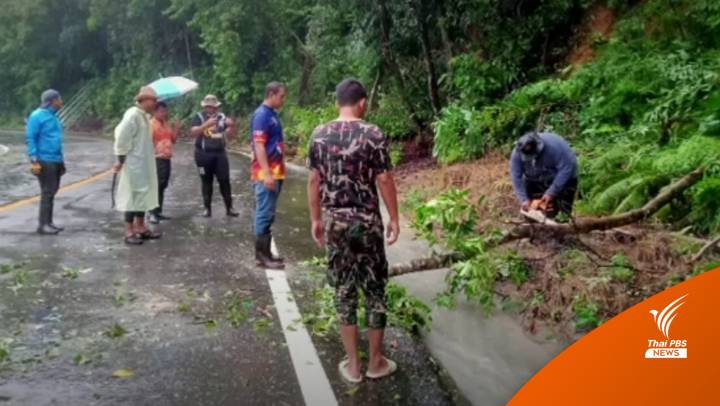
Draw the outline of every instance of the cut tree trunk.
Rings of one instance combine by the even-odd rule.
[[[298,97],[298,104],[301,106],[306,106],[310,104],[312,91],[311,86],[311,77],[316,64],[314,55],[311,49],[307,46],[306,41],[301,40],[299,36],[293,32],[291,34],[298,44],[298,47],[302,55],[303,62],[302,63],[303,67],[299,86]]]
[[[488,241],[486,248],[493,248],[509,242],[521,239],[540,236],[557,239],[572,234],[583,234],[598,230],[607,230],[639,222],[647,219],[656,213],[664,206],[679,196],[701,179],[705,171],[705,167],[699,167],[679,180],[663,189],[657,196],[640,208],[616,215],[604,217],[579,218],[568,224],[558,224],[554,225],[542,224],[523,224],[515,227],[506,232],[499,239]],[[388,275],[393,276],[432,269],[442,268],[447,263],[452,262],[453,255],[427,258],[413,261],[409,264],[392,265]]]
[[[415,0],[413,4],[416,20],[418,25],[423,54],[427,72],[427,81],[429,97],[434,114],[437,116],[442,108],[439,90],[437,75],[433,61],[432,54],[432,50],[427,20],[428,19],[427,10],[424,0]]]
[[[311,103],[312,88],[311,90],[311,79],[313,71],[315,67],[315,60],[312,54],[306,52],[304,53],[302,74],[301,76],[299,93],[298,98],[298,105],[305,107]]]
[[[392,20],[385,0],[377,0],[379,11],[381,46],[383,56],[387,64],[396,77],[399,83],[399,91],[402,99],[411,117],[419,130],[424,126],[418,114],[417,110],[408,93],[408,83],[394,54],[390,43],[392,24]]]
[[[372,86],[368,101],[368,108],[370,111],[374,110],[377,106],[377,98],[379,91],[380,84],[382,77],[383,68],[383,64],[379,63],[377,70],[376,76]]]

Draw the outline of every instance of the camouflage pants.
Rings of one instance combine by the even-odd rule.
[[[329,268],[328,269],[328,281],[335,289],[335,304],[337,313],[342,325],[357,325],[358,289],[364,292],[368,328],[383,329],[386,324],[385,288],[388,276],[388,266],[384,249],[383,225],[380,218],[370,220],[358,219],[350,220],[330,217],[325,220],[325,228]]]

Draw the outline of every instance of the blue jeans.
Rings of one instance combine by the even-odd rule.
[[[271,232],[271,228],[275,218],[276,209],[277,205],[277,201],[282,189],[283,181],[278,179],[276,182],[276,190],[272,191],[266,188],[263,182],[259,181],[254,183],[253,186],[256,198],[256,207],[255,230],[256,235],[260,236],[268,234]]]

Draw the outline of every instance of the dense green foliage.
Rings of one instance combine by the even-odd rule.
[[[435,153],[441,161],[452,162],[482,156],[489,148],[508,145],[523,132],[538,128],[555,131],[569,138],[578,151],[582,166],[580,209],[595,213],[623,212],[643,205],[664,186],[700,165],[708,167],[708,175],[681,199],[660,213],[658,218],[681,225],[694,225],[698,232],[714,232],[720,229],[720,206],[714,198],[720,190],[719,166],[720,154],[720,21],[720,5],[712,1],[687,1],[649,0],[628,11],[619,21],[615,33],[607,43],[598,45],[598,56],[596,60],[571,72],[567,69],[559,75],[528,83],[499,98],[489,98],[506,80],[505,71],[489,67],[479,88],[465,86],[472,95],[461,97],[445,109],[435,125]],[[478,72],[469,71],[466,78],[455,78],[460,83],[475,78]]]
[[[175,105],[181,116],[187,117],[204,93],[217,93],[225,103],[225,110],[245,118],[260,101],[265,82],[281,79],[291,86],[291,102],[284,113],[289,147],[303,157],[312,129],[334,115],[332,97],[335,84],[349,75],[365,82],[371,94],[370,118],[396,141],[434,130],[434,153],[440,161],[449,163],[480,157],[492,148],[506,149],[521,132],[541,127],[567,136],[579,151],[582,164],[582,211],[611,214],[640,206],[669,182],[701,163],[710,166],[707,178],[658,216],[679,225],[695,225],[698,232],[714,232],[720,228],[720,206],[713,197],[720,189],[717,165],[720,147],[720,4],[712,0],[608,1],[619,19],[609,40],[598,34],[576,35],[593,14],[595,2],[588,0],[461,0],[392,2],[385,0],[159,0],[116,2],[105,0],[0,0],[0,56],[5,63],[0,75],[0,120],[16,123],[36,105],[40,90],[52,86],[69,95],[89,85],[92,110],[88,114],[112,125],[140,86],[160,76],[180,74],[195,77],[202,89]],[[567,67],[567,54],[578,38],[594,47],[598,57],[582,66]],[[394,158],[399,161],[402,152],[396,148]]]
[[[551,72],[570,46],[568,39],[588,6],[589,0],[501,1],[475,0],[411,0],[398,3],[386,0],[160,0],[132,1],[86,0],[31,0],[23,2],[1,0],[0,56],[6,65],[0,75],[0,118],[16,123],[36,105],[41,90],[51,86],[70,96],[86,85],[91,87],[92,115],[111,125],[127,105],[139,86],[161,76],[188,75],[200,81],[202,89],[177,108],[186,117],[203,93],[217,93],[225,103],[225,110],[245,116],[260,102],[264,85],[271,80],[281,80],[290,84],[292,107],[285,118],[289,128],[299,130],[288,138],[302,151],[309,130],[326,118],[335,84],[350,75],[364,81],[372,94],[372,118],[393,138],[409,137],[427,128],[449,99],[475,104],[487,102],[520,84]]]

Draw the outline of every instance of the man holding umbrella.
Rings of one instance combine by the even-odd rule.
[[[160,238],[161,234],[154,232],[145,226],[145,213],[158,207],[158,182],[157,173],[150,121],[150,115],[154,112],[157,102],[156,92],[150,87],[141,88],[135,99],[136,104],[125,112],[122,120],[115,129],[115,137],[114,152],[117,158],[117,162],[113,167],[114,172],[120,175],[116,203],[116,209],[125,213],[125,243],[129,245],[141,245],[146,240]]]

